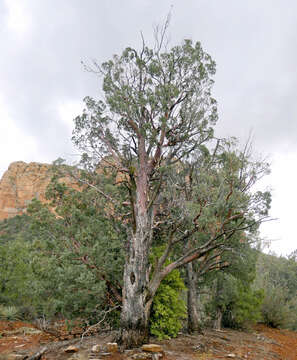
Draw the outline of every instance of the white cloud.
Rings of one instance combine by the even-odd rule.
[[[83,105],[82,102],[72,101],[74,100],[69,100],[67,101],[63,101],[63,103],[59,103],[57,106],[57,110],[59,115],[59,117],[68,128],[72,131],[74,126],[73,119],[77,116],[81,114],[83,109]]]
[[[5,105],[3,98],[0,93],[0,155],[1,153],[0,162],[0,176],[7,168],[7,164],[16,161],[20,160],[25,161],[33,161],[38,158],[37,144],[35,139],[31,136],[26,135],[16,126]]]
[[[7,8],[7,15],[6,22],[8,29],[14,33],[21,38],[24,38],[31,29],[32,27],[32,17],[27,6],[27,9],[24,1],[20,0],[4,0]]]
[[[291,152],[286,154],[275,154],[272,163],[272,173],[267,180],[272,189],[272,203],[271,214],[272,218],[276,218],[278,220],[262,224],[261,229],[261,233],[267,240],[271,240],[271,249],[277,253],[285,255],[297,249],[296,228],[296,218],[297,190],[296,181],[297,171],[296,167],[297,159],[297,152]]]

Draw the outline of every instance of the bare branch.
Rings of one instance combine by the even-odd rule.
[[[103,323],[106,318],[107,314],[108,314],[117,309],[121,307],[121,305],[118,305],[114,307],[109,309],[108,310],[103,312],[103,316],[102,319],[95,324],[89,327],[85,330],[81,336],[80,342],[82,342],[85,335],[90,332],[90,331],[99,327],[101,323]]]

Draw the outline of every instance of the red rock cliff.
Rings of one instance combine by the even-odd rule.
[[[28,205],[33,198],[36,198],[42,201],[45,201],[45,190],[51,178],[51,174],[50,171],[51,165],[32,162],[28,164],[22,161],[18,161],[11,164],[0,181],[0,220],[2,220],[25,212]]]

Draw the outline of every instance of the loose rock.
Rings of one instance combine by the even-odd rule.
[[[137,353],[133,355],[130,357],[129,358],[129,359],[134,360],[141,360],[152,359],[152,355],[151,353],[147,353],[141,352],[143,353]]]
[[[152,360],[158,360],[162,358],[163,358],[163,353],[152,353]]]
[[[107,343],[106,346],[108,352],[114,353],[118,351],[118,344],[116,343]]]
[[[160,345],[154,344],[146,344],[142,346],[142,350],[146,352],[158,353],[162,353],[163,351],[162,347]]]
[[[65,350],[64,348],[64,352],[68,353],[72,353],[80,351],[79,350],[79,348],[73,345],[68,346]]]
[[[102,346],[97,344],[93,346],[91,350],[91,352],[96,353],[102,351]]]

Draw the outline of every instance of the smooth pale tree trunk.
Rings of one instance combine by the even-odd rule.
[[[220,305],[220,301],[222,301],[222,297],[223,285],[222,278],[223,277],[219,276],[218,277],[216,280],[216,299],[217,303],[215,317],[213,325],[213,329],[217,330],[221,330],[222,326],[223,310],[223,308],[221,304]]]
[[[221,307],[219,305],[216,310],[215,318],[214,321],[213,326],[214,330],[216,330],[220,331],[222,327],[222,322],[223,312]]]
[[[197,290],[197,276],[193,269],[193,264],[189,262],[186,266],[187,274],[187,288],[188,286],[187,295],[187,302],[188,324],[188,332],[191,333],[197,332],[201,332],[200,318],[199,313],[198,303]]]

